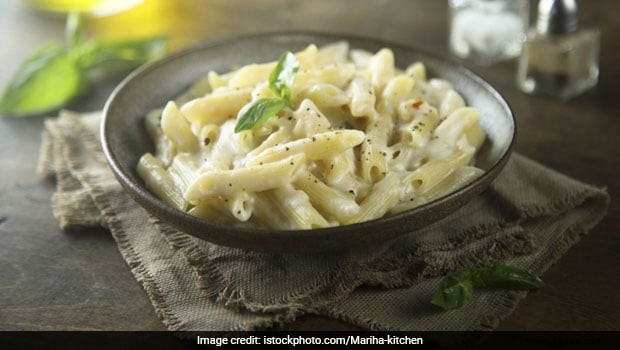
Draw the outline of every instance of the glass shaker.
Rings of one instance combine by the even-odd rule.
[[[521,52],[522,45],[529,23],[529,0],[449,0],[450,30],[449,46],[452,53],[458,57],[471,59],[478,64],[489,65],[507,59],[518,57]]]
[[[525,41],[517,75],[517,83],[520,89],[527,93],[542,94],[567,100],[593,87],[597,84],[599,73],[600,30],[595,27],[579,28],[578,23],[578,9],[576,0],[540,0],[536,24],[528,33]]]

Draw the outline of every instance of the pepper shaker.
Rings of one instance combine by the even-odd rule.
[[[538,8],[538,15],[535,27],[529,30],[524,43],[517,74],[517,84],[520,89],[527,93],[550,95],[565,100],[569,99],[591,88],[597,84],[599,73],[599,60],[600,32],[597,28],[583,29],[578,29],[578,9],[576,0],[540,0]]]

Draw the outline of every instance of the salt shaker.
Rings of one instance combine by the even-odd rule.
[[[544,94],[566,100],[589,89],[597,84],[599,72],[599,60],[600,32],[597,28],[578,29],[578,10],[576,0],[540,0],[538,10],[538,17],[535,27],[529,30],[523,46],[523,51],[517,74],[517,83],[520,89],[528,93]]]
[[[471,59],[478,64],[489,65],[499,61],[520,56],[522,44],[529,23],[529,0],[449,0],[450,20],[450,33],[449,46],[452,53],[458,57]]]

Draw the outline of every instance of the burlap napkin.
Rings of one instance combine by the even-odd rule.
[[[503,172],[487,191],[449,217],[414,234],[404,236],[383,245],[336,254],[268,254],[214,245],[178,231],[151,217],[124,192],[109,170],[99,146],[99,112],[83,115],[64,112],[45,123],[39,168],[40,174],[56,177],[57,190],[52,199],[54,213],[62,228],[100,226],[109,228],[133,274],[145,289],[157,313],[168,328],[177,331],[211,331],[252,330],[284,324],[303,314],[319,314],[334,317],[371,330],[492,330],[499,321],[509,315],[525,293],[499,290],[480,290],[472,303],[460,309],[446,312],[430,304],[430,299],[442,275],[457,268],[479,266],[495,261],[505,261],[540,275],[584,234],[603,217],[610,198],[605,191],[574,180],[515,153]]]

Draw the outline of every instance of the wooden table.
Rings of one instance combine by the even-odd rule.
[[[519,129],[516,150],[561,172],[597,186],[606,186],[613,199],[607,217],[544,274],[545,287],[523,300],[514,313],[500,324],[499,330],[620,330],[620,266],[620,205],[615,197],[620,191],[620,99],[617,94],[620,77],[620,49],[615,36],[620,30],[620,22],[614,17],[620,6],[615,0],[581,1],[583,23],[597,23],[602,28],[601,79],[595,89],[566,103],[545,98],[528,96],[514,87],[515,60],[482,68],[469,62],[463,62],[497,87],[515,111]],[[55,184],[39,179],[35,173],[43,117],[17,119],[0,118],[0,296],[0,330],[164,330],[145,293],[134,279],[109,234],[103,228],[61,233],[51,211],[50,200]],[[447,53],[447,1],[425,0],[327,1],[241,0],[178,1],[150,0],[132,10],[114,17],[86,20],[88,32],[100,36],[145,35],[166,32],[172,35],[172,48],[177,49],[206,39],[273,30],[303,29],[362,34],[418,46],[443,54]],[[0,0],[0,85],[4,85],[28,53],[50,40],[63,40],[63,18],[42,15],[26,8],[17,0]],[[79,111],[101,109],[106,97],[121,76],[104,78],[89,96],[67,107]],[[347,330],[355,327],[321,317],[311,316],[301,318],[288,328],[296,330]]]

